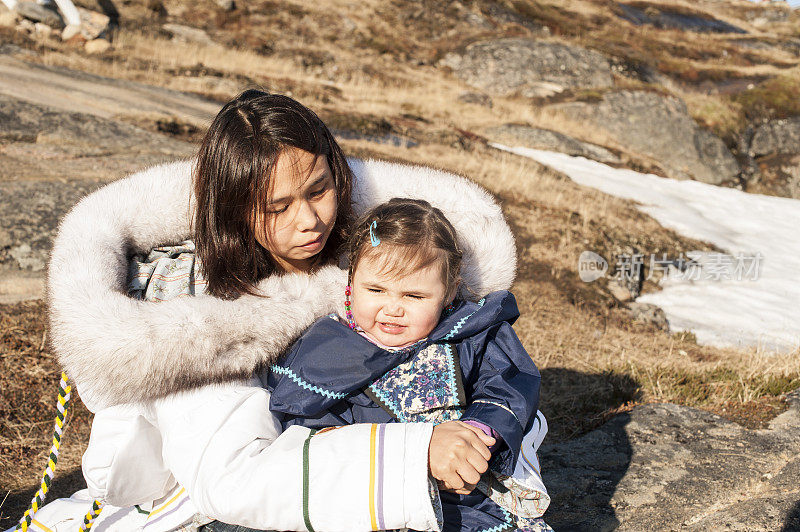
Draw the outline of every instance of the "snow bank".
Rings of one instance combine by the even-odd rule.
[[[577,183],[594,188],[611,195],[640,202],[639,209],[656,219],[660,224],[688,237],[712,243],[730,255],[761,256],[755,280],[711,279],[704,275],[699,279],[666,278],[661,291],[641,296],[638,301],[655,304],[664,310],[673,331],[689,330],[695,334],[699,343],[723,346],[757,346],[769,350],[789,351],[800,347],[800,200],[752,194],[693,181],[680,181],[613,167],[579,157],[527,148],[494,146],[533,159],[567,175]],[[648,257],[654,250],[641,250]],[[614,258],[604,257],[612,263]]]

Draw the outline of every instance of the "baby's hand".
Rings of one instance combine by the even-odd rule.
[[[438,425],[434,427],[429,448],[429,466],[432,476],[437,479],[444,488],[459,494],[468,494],[474,489],[482,474],[488,469],[488,460],[492,457],[488,447],[495,443],[495,439],[487,435],[478,428],[459,421],[450,421]]]

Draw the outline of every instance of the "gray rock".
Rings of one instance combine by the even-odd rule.
[[[800,199],[800,154],[777,154],[761,157],[757,162],[758,167],[757,182],[754,184],[748,183],[748,191],[764,193],[793,198]]]
[[[196,149],[192,144],[164,135],[144,130],[130,124],[112,121],[83,113],[64,112],[0,95],[0,181],[33,180],[41,181],[94,180],[110,181],[149,165],[192,156]],[[6,210],[1,210],[0,218],[6,217]]]
[[[757,157],[765,155],[782,153],[787,154],[800,154],[800,116],[787,119],[773,120],[759,127],[754,134],[750,151],[752,155]]]
[[[5,272],[12,272],[16,270],[43,273],[46,267],[51,244],[61,218],[81,197],[102,184],[98,181],[62,182],[34,181],[0,182],[0,232],[5,235],[3,239],[6,245],[0,247],[0,276]]]
[[[562,443],[545,443],[540,452],[542,471],[553,502],[544,517],[555,530],[585,531],[608,530],[736,530],[759,531],[796,530],[800,522],[800,495],[796,489],[800,463],[800,409],[796,406],[779,416],[764,430],[749,430],[711,413],[671,404],[654,404],[635,407],[630,413],[617,416],[601,427],[579,438]]]
[[[576,46],[552,42],[545,42],[521,38],[509,38],[470,44],[462,53],[449,53],[439,63],[452,68],[456,76],[472,86],[499,95],[518,93],[530,97],[547,95],[572,87],[596,88],[610,86],[613,82],[610,66],[607,60],[599,53]]]
[[[663,29],[676,29],[704,33],[727,33],[746,34],[746,31],[729,23],[704,15],[698,14],[694,15],[672,11],[667,8],[660,8],[653,6],[643,9],[630,5],[618,3],[622,18],[626,19],[636,25],[651,25]]]
[[[215,43],[206,32],[200,29],[178,24],[171,23],[169,24],[164,24],[162,28],[171,35],[174,40],[197,43],[197,44],[210,45]]]
[[[460,94],[457,98],[459,102],[472,104],[479,105],[490,108],[494,107],[493,106],[493,102],[490,96],[484,94],[472,92],[465,92]]]
[[[506,124],[486,130],[487,136],[500,140],[511,139],[526,147],[537,149],[556,151],[575,156],[579,156],[609,164],[620,164],[620,159],[611,152],[600,146],[582,141],[555,131],[514,124]]]
[[[669,330],[669,326],[665,311],[653,304],[633,302],[628,305],[628,310],[631,320],[653,325],[658,329],[666,331]]]
[[[634,151],[655,159],[664,167],[670,177],[682,179],[692,178],[707,183],[717,185],[732,180],[739,172],[738,163],[721,139],[700,128],[689,115],[685,103],[679,99],[647,91],[617,91],[606,93],[599,103],[574,102],[552,105],[552,109],[559,110],[573,119],[607,131],[621,144]]]
[[[108,37],[111,21],[110,17],[102,13],[81,8],[78,8],[81,20],[80,33],[87,41],[91,41],[95,39]]]
[[[113,153],[145,154],[149,152],[177,157],[189,155],[194,151],[189,144],[165,136],[152,133],[130,124],[110,120],[82,113],[69,113],[38,105],[0,94],[0,140],[24,144],[7,146],[3,153],[7,156],[17,154],[21,157],[27,156],[32,164],[37,162],[33,154],[37,152],[42,156],[46,151],[50,159],[60,156],[68,158],[99,157]],[[0,171],[0,177],[11,178]],[[63,173],[63,160],[59,164]]]
[[[43,6],[36,2],[28,1],[20,1],[15,7],[16,12],[27,19],[36,22],[40,22],[57,29],[63,29],[65,25],[64,21],[58,11],[48,6]]]

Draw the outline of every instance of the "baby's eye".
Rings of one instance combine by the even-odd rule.
[[[414,299],[424,299],[424,296],[416,294],[408,294],[407,297]]]
[[[382,290],[377,288],[367,288],[368,291],[374,293],[378,293],[382,292]]]

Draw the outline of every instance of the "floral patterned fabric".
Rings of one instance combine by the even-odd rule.
[[[367,394],[378,404],[392,413],[400,422],[422,422],[439,423],[460,418],[467,405],[461,381],[461,372],[456,353],[449,344],[432,344],[420,351],[409,360],[397,366],[378,379],[369,387]]]

